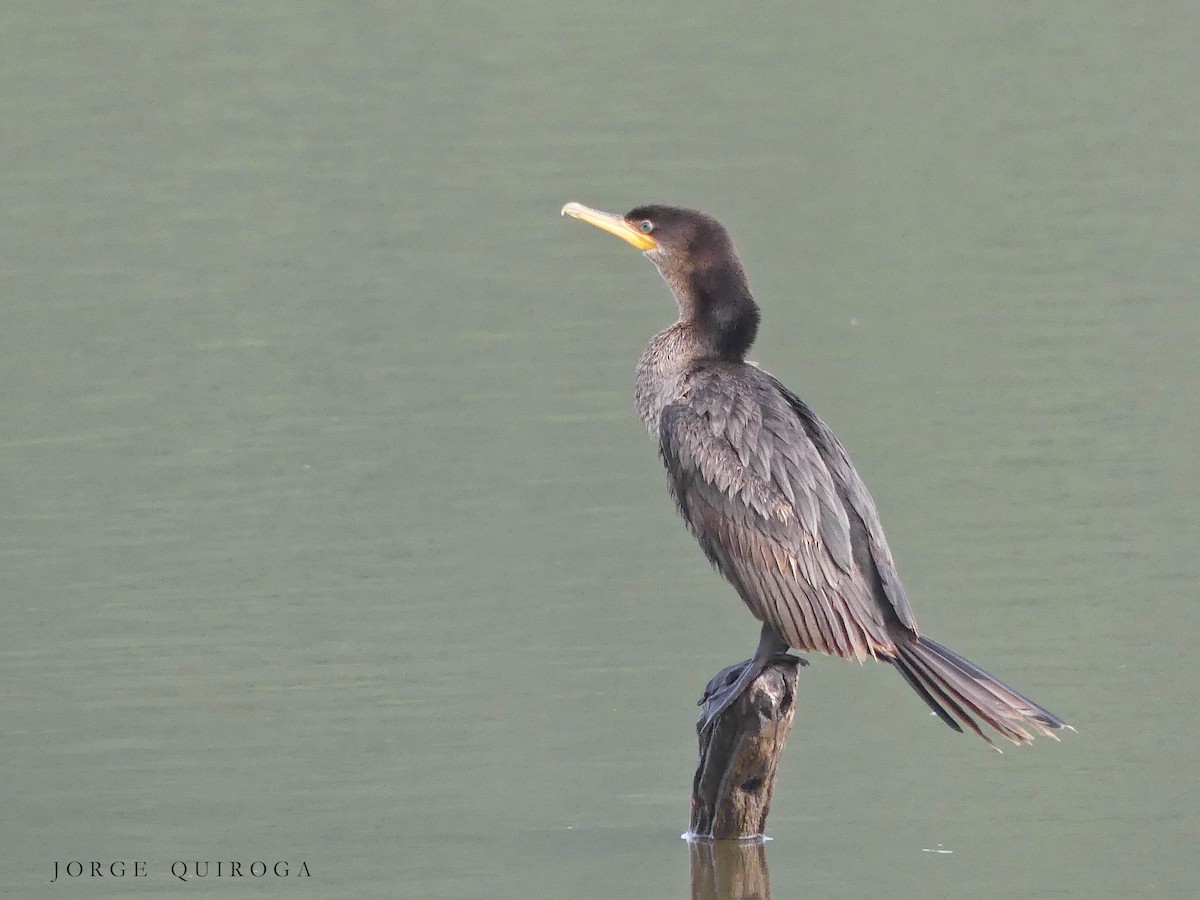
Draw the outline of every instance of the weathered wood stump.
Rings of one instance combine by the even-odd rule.
[[[695,773],[689,834],[693,840],[745,840],[763,836],[770,806],[778,763],[794,719],[798,667],[806,663],[798,657],[782,657],[770,663],[750,686],[715,722],[707,734],[699,731],[699,761]],[[730,682],[738,667],[732,666],[717,673],[706,688],[700,722],[706,718],[707,704],[716,687]]]

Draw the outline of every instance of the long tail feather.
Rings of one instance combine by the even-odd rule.
[[[892,663],[909,684],[947,725],[959,731],[965,726],[994,747],[994,743],[977,723],[982,722],[1013,743],[1020,744],[1031,742],[1036,734],[1057,738],[1053,731],[1070,727],[1065,721],[1030,699],[1009,687],[956,653],[923,636],[901,645]]]

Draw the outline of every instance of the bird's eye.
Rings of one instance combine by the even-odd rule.
[[[646,234],[651,233],[654,229],[654,223],[649,220],[644,220],[640,223],[639,227],[642,232]]]

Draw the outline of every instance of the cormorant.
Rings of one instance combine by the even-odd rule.
[[[725,228],[702,212],[662,205],[639,206],[622,217],[571,202],[560,211],[623,239],[650,258],[675,296],[680,318],[652,339],[637,365],[635,399],[640,417],[658,443],[673,498],[705,554],[763,624],[756,654],[712,700],[705,729],[742,693],[769,661],[791,648],[862,661],[873,659],[891,664],[942,721],[960,733],[964,725],[992,745],[977,719],[1016,744],[1068,726],[1062,719],[920,632],[899,578],[872,497],[834,434],[800,398],[745,356],[758,332],[759,316],[741,261]]]

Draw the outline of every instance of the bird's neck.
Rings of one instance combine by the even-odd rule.
[[[685,272],[663,274],[674,295],[680,312],[679,326],[694,358],[710,358],[733,362],[743,361],[756,336],[759,320],[759,310],[751,294],[745,274],[740,265],[728,264],[693,269]]]
[[[697,342],[717,358],[733,362],[742,362],[756,337],[759,320],[759,311],[740,267],[723,267],[714,271],[693,273],[690,282],[691,291],[685,306],[681,303],[681,311],[696,337]]]
[[[642,355],[636,370],[635,401],[639,415],[653,436],[657,435],[662,409],[679,399],[684,388],[683,377],[693,366],[706,362],[742,363],[756,335],[760,315],[740,266],[726,266],[706,270],[694,269],[686,273],[661,273],[675,295],[681,318],[653,338]]]

